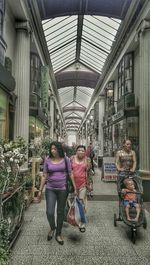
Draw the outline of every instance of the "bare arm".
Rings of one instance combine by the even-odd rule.
[[[74,179],[73,173],[71,173],[70,178],[71,178],[74,189],[76,192],[76,185]]]
[[[47,175],[48,174],[43,174],[41,181],[40,188],[38,193],[38,197],[40,201],[41,199],[41,197],[44,186],[46,181]]]
[[[119,160],[120,156],[120,151],[118,151],[116,155],[116,164],[115,162],[117,170],[120,171],[122,170],[120,166],[120,158]]]
[[[136,166],[136,156],[134,151],[132,151],[133,155],[133,166],[130,170],[131,172],[135,172]]]
[[[46,181],[47,176],[46,172],[45,174],[43,174],[41,181],[39,192],[40,190],[42,192],[43,189]]]

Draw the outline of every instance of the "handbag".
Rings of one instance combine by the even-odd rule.
[[[75,197],[68,211],[67,218],[67,222],[73,226],[78,226],[79,225],[78,222],[76,214],[77,214],[76,211],[76,204],[75,206],[76,202]]]
[[[67,162],[66,157],[64,158],[65,162],[66,174],[66,187],[67,193],[73,193],[74,191],[74,187],[71,179],[69,173]]]

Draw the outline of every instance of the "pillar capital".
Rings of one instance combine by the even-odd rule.
[[[150,20],[143,19],[140,24],[137,30],[138,35],[143,34],[145,31],[150,30]]]
[[[31,28],[29,22],[30,21],[18,21],[20,22],[16,22],[15,27],[17,31],[24,31],[29,34],[31,32]]]

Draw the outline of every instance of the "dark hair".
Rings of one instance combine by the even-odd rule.
[[[54,141],[50,143],[49,152],[49,157],[52,158],[53,156],[51,152],[51,149],[53,145],[57,148],[59,156],[61,157],[59,158],[64,158],[65,156],[63,148],[62,143],[55,141]]]
[[[83,148],[85,151],[86,149],[84,145],[78,145],[76,149],[76,152],[79,148]]]

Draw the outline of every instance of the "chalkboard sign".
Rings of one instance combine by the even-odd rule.
[[[116,181],[117,179],[117,171],[115,163],[115,157],[103,157],[103,166],[102,175],[102,179],[108,181]]]

